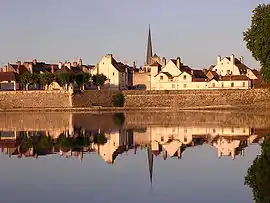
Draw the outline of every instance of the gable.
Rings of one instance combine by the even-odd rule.
[[[172,61],[171,59],[165,66],[162,70],[162,72],[167,72],[171,74],[173,76],[177,76],[181,74],[181,72],[178,68]]]

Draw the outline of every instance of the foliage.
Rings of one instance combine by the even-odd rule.
[[[263,142],[261,151],[261,155],[256,158],[253,162],[253,163],[248,170],[247,174],[245,178],[245,184],[252,188],[254,199],[256,203],[263,203],[270,202],[270,183],[269,185],[270,179],[270,139],[268,138]]]
[[[120,94],[117,94],[113,96],[113,100],[114,106],[119,107],[123,107],[124,105],[125,99],[123,94],[122,93],[118,93]]]
[[[76,75],[75,78],[76,83],[80,86],[85,85],[83,84],[88,84],[90,79],[90,75],[87,73],[80,73]]]
[[[43,73],[45,74],[40,74],[40,83],[45,86],[46,85],[50,85],[53,81],[55,77],[53,73]]]
[[[74,80],[74,75],[73,73],[65,72],[64,73],[60,73],[57,77],[57,80],[61,87],[62,86],[71,84]]]
[[[103,145],[107,143],[107,139],[105,135],[102,133],[98,133],[94,135],[94,143],[96,144]]]
[[[270,82],[270,4],[259,4],[253,11],[253,15],[251,21],[251,25],[246,32],[243,33],[245,43],[246,42],[247,47],[251,52],[253,56],[256,60],[260,62],[261,66],[261,72],[266,82]]]
[[[92,76],[93,84],[98,87],[103,86],[101,85],[105,85],[104,84],[107,79],[107,77],[105,75],[101,74],[97,74]]]
[[[32,74],[28,72],[23,73],[20,77],[20,82],[24,85],[26,85],[32,82]]]
[[[125,121],[125,117],[124,113],[115,113],[113,117],[114,122],[117,126],[121,127],[124,123]]]

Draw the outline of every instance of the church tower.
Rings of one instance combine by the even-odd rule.
[[[152,51],[153,52],[152,48],[151,33],[150,24],[149,26],[148,41],[147,49],[146,64],[146,65],[150,65],[151,64],[151,60],[153,59],[151,59],[153,55]]]

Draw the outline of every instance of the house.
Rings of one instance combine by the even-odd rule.
[[[244,63],[244,59],[243,57],[237,58],[233,54],[229,57],[220,58],[222,57],[220,56],[218,56],[216,61],[216,65],[211,68],[211,70],[217,72],[217,74],[222,76],[229,75],[233,75],[235,76],[244,75],[246,76],[253,82],[251,83],[252,87],[257,86],[257,87],[264,82],[260,74],[256,69],[252,69],[245,65]]]
[[[14,90],[18,89],[18,74],[13,72],[0,72],[0,90]]]
[[[223,76],[215,77],[209,80],[209,81],[207,84],[207,88],[210,89],[249,89],[252,87],[252,83],[250,79],[247,76],[243,75],[225,75],[227,76]]]
[[[180,57],[177,57],[177,59],[171,59],[167,64],[166,62],[166,58],[162,57],[162,65],[156,62],[151,65],[150,82],[150,89],[153,90],[168,90],[191,89],[206,89],[207,87],[208,78],[202,70],[194,70],[187,66],[182,63]]]
[[[108,79],[108,80],[105,86],[106,88],[115,89],[121,89],[119,90],[127,89],[133,85],[133,68],[130,66],[121,62],[117,62],[113,57],[112,54],[108,54],[104,56],[92,71],[93,75],[97,74],[101,74],[105,75]]]

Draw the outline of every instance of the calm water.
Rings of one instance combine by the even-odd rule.
[[[0,133],[1,137],[0,146],[2,151],[0,157],[1,167],[0,192],[1,202],[74,202],[195,202],[203,202],[212,203],[216,202],[245,203],[253,202],[253,190],[245,184],[248,168],[252,166],[254,158],[261,153],[260,143],[265,142],[270,124],[269,117],[263,115],[231,113],[213,113],[191,112],[174,114],[169,113],[89,114],[55,113],[48,114],[26,113],[12,113],[0,115]]]

